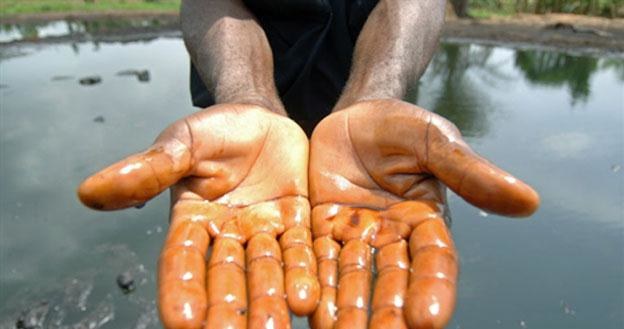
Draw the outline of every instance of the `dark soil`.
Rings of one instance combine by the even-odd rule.
[[[498,44],[512,43],[517,44],[538,45],[550,48],[579,50],[590,50],[606,52],[624,53],[624,19],[611,19],[562,14],[552,15],[521,15],[504,18],[482,20],[462,19],[447,19],[442,38],[454,40],[465,40]]]

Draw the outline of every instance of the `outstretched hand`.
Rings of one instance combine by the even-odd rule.
[[[321,290],[321,302],[309,321],[313,328],[405,328],[443,328],[450,319],[455,305],[458,261],[451,235],[444,220],[445,198],[445,185],[472,204],[487,211],[509,216],[526,216],[536,211],[540,198],[529,186],[480,157],[469,148],[454,125],[440,116],[399,100],[375,100],[358,103],[328,116],[315,128],[310,144],[310,200],[312,207],[312,226]],[[372,299],[370,295],[373,267],[378,272]],[[373,248],[377,249],[373,266]],[[369,306],[372,315],[369,322]]]
[[[289,310],[298,315],[310,314],[318,304],[320,292],[312,246],[307,178],[308,160],[308,141],[302,130],[289,119],[252,105],[224,104],[209,108],[178,121],[165,129],[148,150],[131,156],[86,179],[77,192],[83,204],[95,209],[110,210],[140,205],[172,186],[171,225],[160,257],[158,278],[160,315],[166,328],[246,328],[290,327]],[[211,255],[207,257],[208,245],[212,245]]]

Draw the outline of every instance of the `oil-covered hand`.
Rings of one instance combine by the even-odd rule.
[[[510,216],[527,216],[535,211],[539,203],[539,196],[528,186],[474,153],[464,141],[455,126],[444,118],[410,104],[395,100],[376,100],[358,103],[327,117],[316,127],[311,140],[309,179],[314,248],[318,260],[321,295],[320,305],[310,319],[312,328],[414,328],[443,328],[451,317],[455,304],[458,269],[458,259],[450,233],[444,221],[445,185],[472,204],[487,211]],[[375,267],[377,274],[375,286],[371,291],[372,271]]]
[[[148,150],[131,156],[86,179],[77,192],[83,204],[95,209],[110,210],[141,205],[170,186],[172,193],[171,224],[160,258],[158,278],[160,315],[165,328],[290,328],[289,310],[298,315],[310,314],[318,304],[320,292],[310,230],[310,208],[307,196],[308,141],[302,130],[289,119],[255,106],[226,104],[211,107],[177,122],[165,129]],[[211,254],[206,255],[211,244]]]

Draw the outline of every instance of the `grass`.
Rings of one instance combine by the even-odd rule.
[[[515,5],[516,0],[468,0],[468,13],[470,17],[482,19],[486,19],[492,17],[508,16],[516,14]]]
[[[180,0],[0,0],[0,17],[24,14],[69,13],[86,12],[90,13],[105,12],[126,12],[139,11],[162,12],[178,12]],[[517,0],[468,0],[468,15],[477,18],[488,18],[498,16],[508,16],[514,14]],[[564,12],[582,13],[582,6],[590,1],[595,1],[598,7],[596,10],[604,15],[609,7],[618,12],[624,4],[624,0],[539,0],[545,2],[545,11],[550,11],[548,7],[557,1],[562,4],[561,9]],[[537,0],[525,0],[528,6],[525,10],[532,12]]]
[[[463,0],[468,2],[468,15],[475,18],[487,18],[499,16],[508,16],[520,12],[540,14],[547,13],[569,13],[581,15],[587,15],[613,17],[622,16],[624,12],[624,0]]]
[[[156,12],[174,12],[179,10],[180,0],[79,0],[0,0],[0,17],[24,14],[59,13],[65,13],[88,12],[92,13],[101,12],[111,12],[115,11],[120,12],[145,11]]]
[[[501,10],[485,8],[469,8],[469,13],[470,17],[481,19],[485,19],[493,17],[509,16],[517,13],[513,10]]]

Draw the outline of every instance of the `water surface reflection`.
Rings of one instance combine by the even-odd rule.
[[[543,206],[531,220],[515,220],[484,214],[452,195],[449,202],[454,219],[453,231],[461,257],[462,269],[457,310],[451,328],[624,328],[624,186],[624,133],[624,60],[620,58],[579,57],[561,53],[452,44],[443,44],[410,100],[454,120],[477,151],[535,186],[542,196]],[[161,38],[150,42],[78,44],[79,53],[68,43],[0,47],[0,162],[0,213],[0,290],[4,303],[0,304],[0,328],[11,328],[23,310],[40,306],[46,328],[159,328],[154,303],[156,261],[167,225],[168,197],[164,194],[140,210],[106,213],[90,211],[79,204],[74,192],[79,181],[94,170],[148,145],[163,127],[192,111],[188,88],[188,60],[181,40]],[[115,285],[116,276],[130,270],[137,283],[137,290],[126,296]],[[125,70],[149,70],[149,82],[118,74]],[[101,83],[87,86],[78,84],[80,77],[99,75]],[[305,321],[298,320],[297,327],[305,327]]]
[[[150,32],[166,30],[176,30],[178,26],[178,19],[176,15],[164,15],[152,15],[144,17],[139,16],[123,18],[117,17],[96,17],[90,18],[86,16],[82,19],[69,19],[54,21],[28,21],[17,24],[0,24],[0,43],[5,43],[19,41],[39,41],[47,39],[52,40],[60,38],[68,39],[71,38],[75,39],[79,38],[94,37],[109,34],[118,34],[130,32]]]

